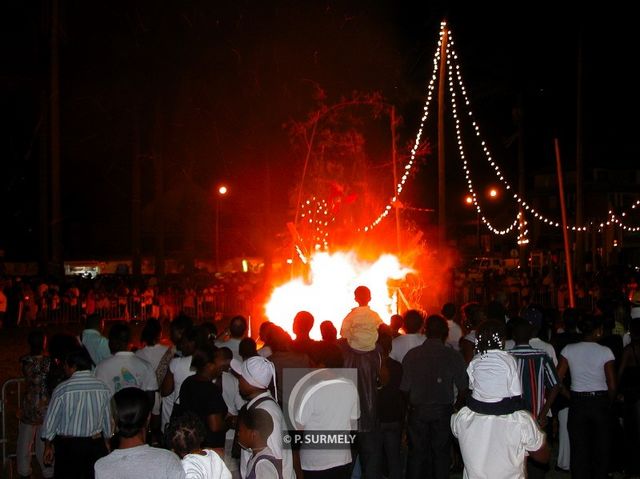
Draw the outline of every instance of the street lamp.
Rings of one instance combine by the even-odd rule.
[[[220,199],[227,195],[229,189],[224,185],[220,185],[217,189],[215,208],[215,270],[217,274],[220,270],[219,263],[219,219]]]

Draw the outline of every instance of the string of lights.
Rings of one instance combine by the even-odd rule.
[[[458,85],[462,94],[467,109],[467,113],[471,122],[476,136],[480,139],[480,143],[485,157],[489,164],[494,170],[495,174],[503,184],[506,190],[513,191],[511,185],[506,179],[498,164],[493,159],[485,141],[481,137],[480,128],[474,118],[473,112],[471,108],[471,104],[464,85],[457,54],[454,48],[454,42],[451,32],[449,34],[451,49],[451,53],[450,57],[453,59]],[[530,205],[521,197],[517,193],[513,192],[513,198],[527,211],[531,213],[533,217],[549,225],[557,228],[561,227],[560,223],[556,220],[551,219],[545,216]],[[586,231],[589,227],[582,225],[578,226],[574,225],[567,225],[567,229],[575,231]]]
[[[393,207],[398,207],[397,203],[407,181],[415,166],[415,157],[419,148],[423,132],[423,128],[429,114],[429,107],[432,100],[437,78],[438,68],[440,57],[440,50],[442,43],[446,22],[441,22],[438,45],[433,60],[433,70],[431,79],[428,85],[427,98],[423,110],[424,111],[412,150],[408,161],[404,167],[403,173],[395,188],[395,194],[387,204],[377,218],[367,225],[357,230],[367,232],[375,228],[389,214]]]
[[[457,100],[455,88],[454,77],[450,74],[452,67],[450,59],[449,50],[453,43],[449,42],[446,49],[447,60],[448,78],[449,89],[452,105],[452,115],[454,120],[458,151],[460,157],[462,162],[469,193],[478,215],[484,225],[493,233],[497,235],[505,235],[509,233],[518,226],[520,217],[519,212],[514,221],[506,229],[501,229],[494,227],[488,219],[484,216],[476,193],[474,189],[468,161],[466,159],[459,119],[458,115]]]
[[[479,126],[475,120],[468,94],[465,88],[451,30],[448,30],[448,40],[445,50],[445,54],[447,61],[447,73],[453,106],[452,108],[460,157],[462,161],[469,192],[479,217],[485,226],[493,233],[499,235],[506,235],[518,227],[518,244],[525,244],[529,243],[528,236],[527,222],[524,216],[524,212],[530,213],[533,218],[555,228],[562,228],[560,222],[544,215],[537,210],[515,191],[504,175],[499,165],[492,157],[486,143],[482,138]],[[524,211],[517,214],[515,220],[505,229],[496,228],[483,214],[478,198],[473,186],[469,164],[464,154],[460,124],[460,119],[458,115],[456,93],[456,82],[461,94],[476,137],[480,140],[480,144],[487,161],[506,190],[512,193],[512,197]],[[424,111],[409,160],[405,166],[403,174],[395,189],[395,194],[374,221],[357,230],[366,232],[370,231],[380,224],[383,219],[388,216],[392,209],[398,206],[399,197],[415,165],[415,156],[420,144],[424,126],[429,114],[429,107],[434,95],[439,67],[443,37],[447,23],[441,21],[438,44],[433,59],[433,70],[431,79],[428,85],[427,99],[424,106]],[[609,225],[614,224],[629,232],[640,232],[640,226],[628,226],[610,210],[607,220],[599,224],[599,230]],[[572,231],[587,231],[598,224],[591,222],[583,225],[569,224],[566,228]],[[630,207],[634,209],[640,206],[640,199]],[[625,217],[624,211],[620,216]],[[455,77],[451,72],[455,70]]]

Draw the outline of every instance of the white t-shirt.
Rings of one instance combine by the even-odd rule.
[[[268,460],[259,460],[261,456],[275,456],[272,452],[269,447],[267,447],[255,455],[251,455],[247,468],[247,473],[250,472],[254,464],[256,464],[255,469],[255,477],[261,479],[278,479],[280,477],[276,468],[272,462]],[[284,474],[284,465],[283,468],[283,478],[289,477]],[[247,475],[242,475],[243,479]]]
[[[156,344],[152,346],[146,346],[143,348],[136,351],[135,354],[138,357],[148,362],[152,367],[155,371],[159,365],[160,361],[169,348],[167,346],[160,344]]]
[[[608,390],[604,368],[606,363],[615,359],[611,349],[593,342],[581,342],[567,345],[561,352],[561,355],[567,359],[571,375],[571,390],[577,392],[581,392],[604,391]]]
[[[318,377],[318,381],[306,391],[300,401],[300,406],[296,412],[295,420],[299,427],[306,431],[352,431],[357,429],[357,420],[359,416],[359,402],[357,388],[350,380],[333,376],[323,376],[323,370],[318,370],[311,373]],[[319,471],[341,466],[351,462],[351,453],[348,447],[329,449],[312,449],[302,446],[300,450],[300,458],[302,470]]]
[[[452,348],[457,351],[460,349],[459,342],[462,336],[462,330],[460,326],[456,322],[452,320],[447,320],[449,330],[446,342],[446,345]]]
[[[164,449],[156,448],[145,445],[124,449],[117,449],[97,461],[94,467],[96,479],[182,479],[186,478],[180,459],[172,452]]]
[[[411,333],[398,336],[392,340],[392,350],[388,356],[401,364],[407,352],[412,349],[423,344],[426,338],[423,334]]]
[[[180,387],[186,378],[196,373],[191,370],[191,364],[192,356],[187,356],[185,357],[178,357],[171,360],[169,364],[169,370],[172,374],[174,379],[174,389],[172,393],[167,396],[162,398],[162,413],[161,417],[162,423],[161,425],[163,429],[167,423],[169,423],[174,406],[179,398]]]
[[[166,346],[159,344],[152,346],[147,346],[136,351],[135,355],[149,363],[155,372],[157,369],[160,361],[169,348]],[[154,416],[160,415],[161,398],[159,390],[155,396],[156,396],[152,412]]]
[[[291,448],[287,448],[283,447],[283,433],[287,428],[283,414],[278,404],[273,400],[267,400],[262,402],[256,407],[267,411],[271,416],[274,424],[274,428],[267,441],[268,448],[272,451],[273,455],[276,459],[282,459],[282,471],[284,479],[296,478],[293,468],[293,461]],[[241,477],[246,477],[249,470],[248,464],[252,454],[244,449],[241,451],[240,466]],[[248,408],[257,400],[265,396],[271,396],[268,391],[257,396],[247,403]],[[258,474],[257,477],[263,477]]]
[[[498,416],[478,414],[465,407],[451,417],[451,429],[454,436],[458,438],[465,467],[463,477],[467,479],[526,479],[526,459],[527,451],[538,451],[544,443],[544,435],[537,425],[531,414],[527,411],[517,411],[511,414]]]
[[[158,386],[155,371],[149,363],[138,357],[132,352],[128,351],[122,351],[116,353],[112,356],[101,361],[96,367],[95,372],[95,376],[107,384],[113,394],[126,387],[137,387],[145,391],[154,391],[158,390]]]
[[[234,338],[230,338],[226,341],[216,340],[214,345],[219,348],[226,347],[230,349],[233,355],[233,358],[242,361],[242,358],[239,353],[239,345],[242,339]]]
[[[218,454],[211,450],[204,449],[205,454],[188,454],[183,457],[182,462],[182,466],[186,475],[186,479],[232,479],[231,473]]]

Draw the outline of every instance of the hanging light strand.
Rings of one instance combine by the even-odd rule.
[[[494,227],[490,221],[483,215],[481,207],[479,203],[477,195],[474,189],[468,161],[466,159],[458,113],[457,100],[454,77],[451,73],[453,66],[450,60],[449,50],[454,44],[450,41],[447,46],[447,54],[448,82],[452,105],[452,112],[455,128],[459,156],[462,161],[463,168],[467,184],[468,191],[477,212],[478,216],[486,227],[494,234],[499,235],[506,235],[515,229],[519,223],[519,213],[511,224],[506,229],[501,229]]]
[[[455,71],[459,87],[463,97],[467,109],[467,113],[471,121],[476,136],[480,139],[480,143],[486,159],[489,164],[493,169],[495,174],[503,184],[506,190],[513,191],[511,186],[505,177],[499,166],[493,159],[489,150],[481,136],[480,129],[474,118],[469,98],[466,91],[463,81],[457,54],[454,48],[454,42],[450,31],[451,56],[455,65]],[[517,193],[513,192],[513,197],[526,211],[530,212],[533,217],[549,225],[557,228],[561,228],[560,223],[543,215],[530,205],[521,197]],[[585,226],[567,225],[567,229],[575,231],[585,231],[589,228]]]
[[[423,110],[423,114],[413,147],[410,153],[410,157],[408,161],[404,166],[403,173],[395,188],[394,195],[384,208],[377,218],[367,225],[357,230],[367,232],[378,226],[383,219],[388,216],[393,207],[397,207],[397,202],[411,173],[413,172],[416,162],[415,158],[421,141],[424,125],[429,115],[429,107],[431,103],[436,86],[437,75],[439,67],[440,53],[446,22],[441,22],[438,45],[433,60],[433,70],[430,82],[428,83],[427,98]]]

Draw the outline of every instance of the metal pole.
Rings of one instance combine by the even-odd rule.
[[[480,231],[481,227],[480,226],[481,221],[480,218],[480,213],[476,212],[477,219],[476,224],[477,243],[479,256],[480,254],[481,256],[483,252],[482,249],[481,238]]]
[[[567,222],[566,208],[564,190],[563,177],[558,140],[556,137],[554,140],[556,159],[560,201],[561,205],[561,211],[564,245],[566,265],[567,278],[569,293],[570,307],[575,308],[575,302],[572,265],[571,260],[571,255]]]
[[[220,201],[219,197],[216,197],[215,220],[215,265],[216,273],[218,273],[220,269],[219,266],[219,207]]]
[[[51,90],[50,103],[50,128],[51,168],[50,172],[51,178],[51,260],[53,271],[56,275],[63,273],[62,242],[61,183],[60,144],[60,120],[59,55],[59,23],[60,17],[59,0],[52,0],[51,25],[51,55],[50,86]]]
[[[397,162],[396,139],[396,132],[395,127],[396,123],[395,110],[395,106],[391,106],[391,124],[392,146],[392,155],[394,190],[394,196],[397,200],[394,204],[395,212],[396,234],[396,248],[398,253],[400,253],[401,249],[400,227],[399,212],[397,193],[397,187],[398,183],[397,176]]]
[[[446,196],[445,155],[445,134],[444,130],[445,114],[444,108],[445,94],[445,83],[447,74],[446,70],[447,66],[446,57],[448,38],[448,29],[444,26],[441,45],[441,51],[438,93],[438,224],[439,234],[438,236],[440,248],[444,248],[446,241],[446,208],[445,210]]]

